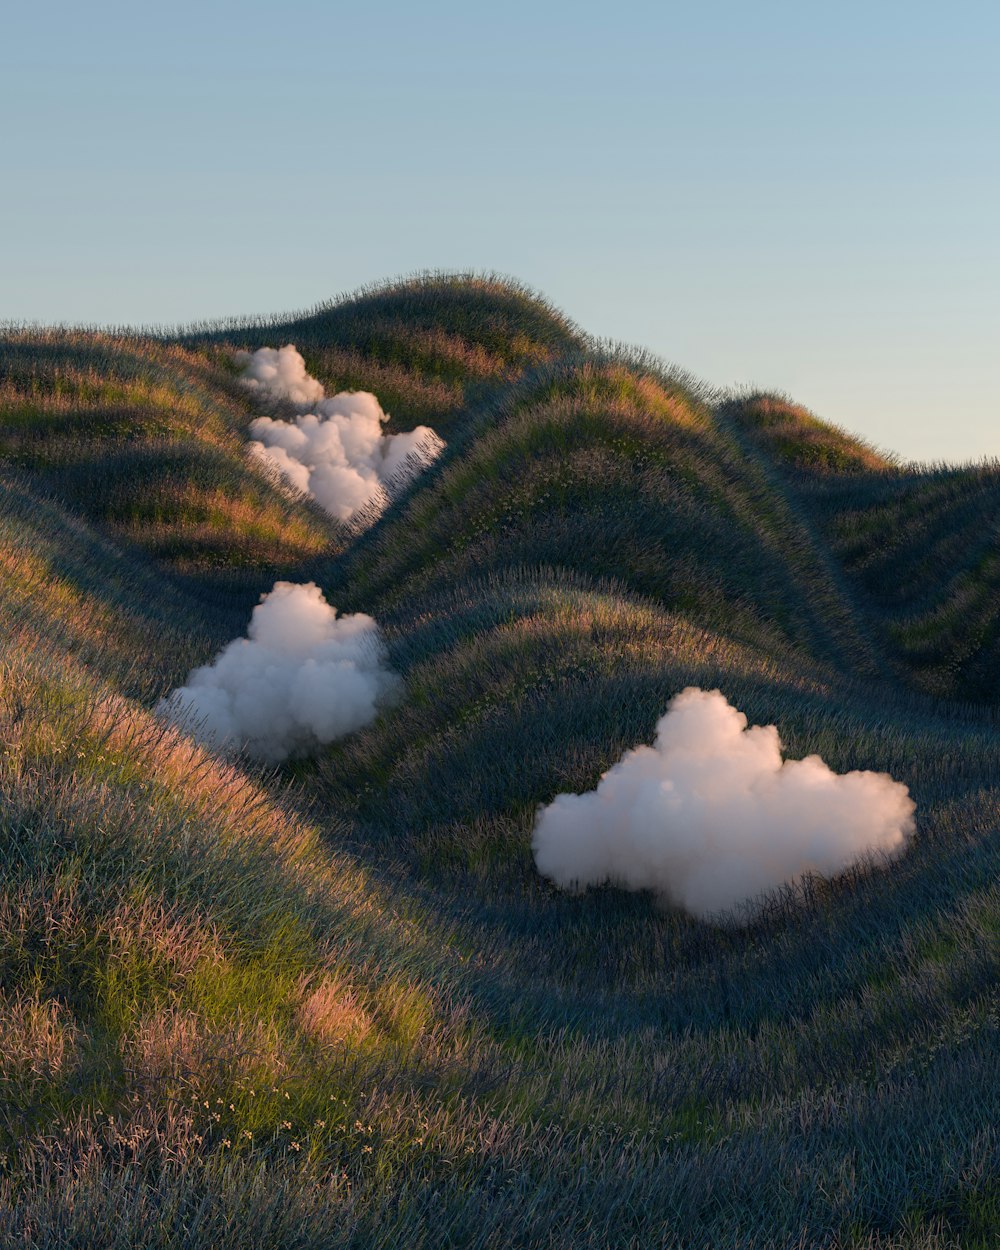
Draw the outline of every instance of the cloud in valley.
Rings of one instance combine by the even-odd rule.
[[[160,713],[207,744],[224,751],[244,749],[249,755],[269,763],[312,752],[372,722],[381,708],[397,699],[402,681],[387,665],[386,652],[375,620],[363,614],[339,616],[316,585],[278,582],[253,611],[246,637],[231,641],[210,664],[194,670],[184,686],[172,692],[159,706]]]
[[[345,524],[374,518],[412,478],[440,455],[445,445],[433,429],[422,425],[407,433],[385,434],[382,429],[388,418],[374,395],[368,392],[344,392],[326,398],[322,384],[307,373],[303,357],[291,344],[279,349],[267,348],[236,354],[246,384],[268,402],[286,401],[302,410],[291,421],[263,415],[250,422],[251,450],[298,489],[314,498],[329,514]]]
[[[562,794],[538,812],[532,844],[538,871],[561,887],[576,891],[605,882],[633,890],[652,890],[669,902],[703,918],[747,902],[767,890],[800,880],[808,872],[831,876],[871,854],[899,855],[913,832],[915,806],[906,787],[885,774],[857,771],[838,776],[816,754],[800,760],[784,760],[776,726],[747,727],[747,719],[718,692],[689,688],[674,698],[657,724],[655,745],[632,749],[601,778],[596,790],[581,795]]]

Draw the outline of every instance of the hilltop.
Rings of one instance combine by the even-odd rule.
[[[0,1245],[35,1246],[145,1246],[337,1247],[990,1246],[1000,1214],[999,949],[1000,814],[998,466],[906,466],[777,395],[722,395],[640,353],[608,352],[532,291],[494,277],[431,276],[372,288],[307,312],[150,334],[24,329],[0,333],[0,713],[4,720],[0,876]],[[560,792],[582,793],[652,730],[673,694],[690,685],[719,690],[756,725],[776,724],[791,758],[818,753],[837,771],[877,769],[907,784],[917,804],[917,833],[906,855],[775,892],[750,913],[714,923],[611,886],[565,895],[537,875],[530,846],[536,810]],[[157,701],[245,629],[253,603],[277,581],[315,581],[338,610],[374,616],[405,694],[364,729],[279,768],[213,754],[163,723]],[[397,434],[428,423],[448,444],[360,533],[338,523],[246,449],[260,404],[240,380],[235,353],[294,343],[326,392],[373,391]]]

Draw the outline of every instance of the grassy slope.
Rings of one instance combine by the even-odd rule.
[[[845,573],[858,602],[900,673],[918,688],[943,697],[995,702],[1000,694],[996,676],[1000,655],[1000,561],[997,554],[1000,469],[996,463],[960,468],[904,467],[783,401],[759,395],[727,406],[726,417],[742,432],[746,442],[778,467],[797,507],[807,514]]]
[[[481,402],[528,367],[583,349],[586,339],[571,322],[528,290],[504,281],[488,278],[427,278],[375,287],[302,316],[255,319],[192,331],[184,340],[192,346],[212,344],[253,349],[262,344],[279,345],[292,340],[304,355],[310,372],[325,382],[328,390],[367,389],[376,392],[384,408],[406,427],[429,422],[448,440],[463,421],[470,401]]]
[[[206,573],[256,585],[281,572],[294,572],[327,550],[334,530],[318,510],[289,499],[247,456],[245,433],[249,409],[231,372],[211,367],[204,359],[181,348],[138,337],[124,338],[75,331],[23,330],[0,335],[0,457],[115,538],[137,546],[168,571],[197,578]]]
[[[429,419],[421,399],[453,370],[447,459],[323,575],[336,603],[378,613],[409,694],[397,711],[285,778],[259,779],[217,764],[158,728],[145,709],[161,688],[233,632],[234,605],[201,567],[198,595],[157,575],[161,550],[116,544],[53,501],[38,503],[39,476],[15,479],[1,511],[0,631],[4,684],[0,1052],[8,1097],[0,1234],[10,1245],[85,1245],[100,1226],[110,1246],[596,1246],[807,1244],[988,1245],[1000,1211],[996,1003],[1000,921],[996,721],[871,677],[893,642],[854,574],[844,574],[828,549],[834,480],[805,464],[827,439],[858,490],[885,490],[896,474],[811,426],[776,445],[731,409],[717,418],[690,388],[641,362],[595,357],[572,328],[515,289],[428,282],[370,294],[310,319],[228,342],[297,341],[328,385],[372,386],[393,370],[402,422]],[[918,844],[901,864],[778,899],[749,931],[716,930],[612,890],[566,899],[537,880],[528,848],[534,806],[560,790],[586,788],[627,747],[648,736],[669,695],[687,683],[720,687],[756,721],[777,721],[793,755],[819,750],[834,768],[884,768],[911,785],[922,814]],[[218,344],[204,337],[182,357],[224,391]]]

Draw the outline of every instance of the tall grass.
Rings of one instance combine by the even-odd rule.
[[[494,282],[428,278],[319,310],[311,321],[221,327],[184,341],[31,331],[4,339],[0,552],[0,1244],[15,1246],[312,1247],[991,1247],[999,1215],[1000,730],[988,666],[996,631],[991,540],[978,532],[993,503],[994,470],[910,472],[789,411],[759,404],[753,421],[647,359],[598,350],[543,304]],[[878,768],[909,784],[918,804],[918,836],[906,857],[775,893],[729,924],[709,925],[612,888],[563,897],[536,876],[529,845],[536,806],[583,788],[652,730],[670,695],[690,683],[719,688],[756,723],[777,723],[792,757],[818,751],[835,769]],[[318,758],[271,774],[214,759],[149,714],[157,696],[243,628],[256,586],[287,568],[315,574],[338,607],[375,612],[408,692],[400,706]],[[395,380],[404,422],[435,394],[449,395],[447,455],[353,543],[239,458],[246,404],[225,362],[231,344],[282,340],[288,333],[329,387]],[[954,681],[929,683],[900,627],[918,607]],[[966,591],[937,565],[961,553]]]
[[[0,337],[0,456],[119,539],[155,555],[163,567],[185,575],[209,570],[247,576],[256,584],[311,561],[327,550],[335,534],[321,511],[288,495],[246,455],[247,404],[234,378],[183,349],[140,338],[126,339],[72,331],[20,330]]]
[[[844,574],[870,630],[879,637],[881,654],[911,685],[941,696],[994,702],[1000,692],[995,676],[1000,655],[1000,564],[997,554],[997,511],[1000,504],[1000,466],[995,462],[958,468],[902,465],[788,404],[764,395],[725,404],[722,415],[745,432],[744,446],[762,451],[783,470],[783,488],[791,494],[794,507],[819,531]]]

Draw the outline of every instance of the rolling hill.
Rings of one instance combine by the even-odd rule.
[[[608,352],[531,291],[494,277],[431,276],[369,289],[305,314],[148,333],[13,329],[0,335],[0,703],[5,745],[0,760],[0,1245],[130,1247],[869,1247],[990,1247],[1000,1220],[1000,784],[998,467],[908,467],[774,395],[720,395],[638,353]],[[906,856],[790,887],[714,924],[611,886],[563,895],[536,873],[530,845],[536,809],[560,792],[584,792],[631,747],[648,740],[670,697],[688,685],[719,689],[756,724],[777,724],[790,757],[819,753],[835,770],[882,770],[911,787],[918,831]],[[365,729],[278,769],[211,754],[159,720],[156,701],[245,629],[251,606],[277,580],[316,581],[339,610],[374,615],[406,694]],[[234,352],[294,342],[327,390],[373,390],[399,432],[427,422],[448,448],[360,536],[348,532],[246,453],[253,402],[237,377]]]

